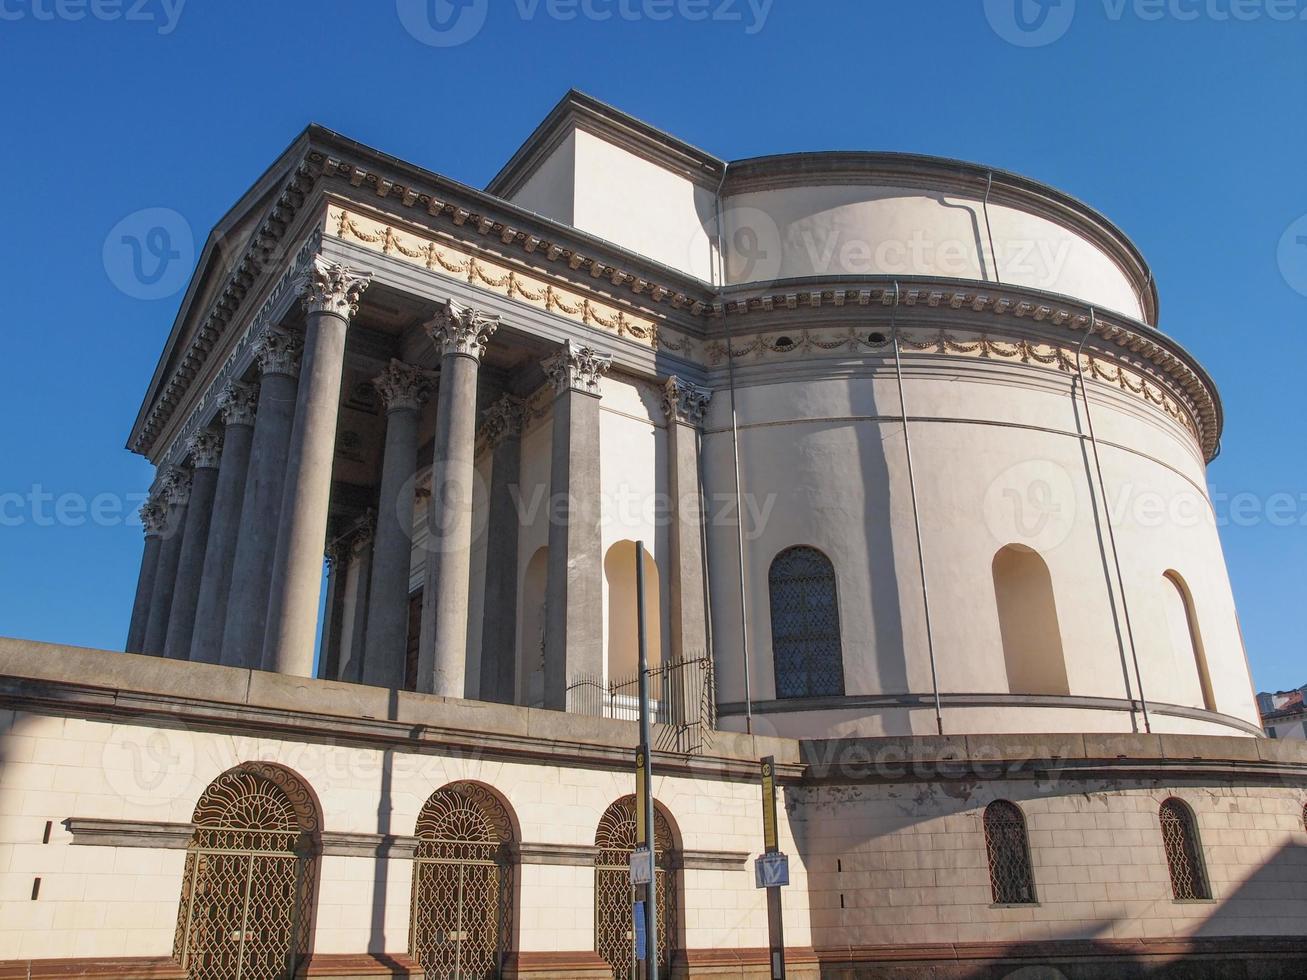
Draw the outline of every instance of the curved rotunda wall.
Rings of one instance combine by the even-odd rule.
[[[993,282],[1067,295],[1138,320],[1151,319],[1144,300],[1148,286],[1134,277],[1104,244],[1116,234],[1104,229],[1102,241],[1066,219],[1066,209],[1040,210],[1036,197],[1019,200],[994,194],[985,213],[983,170],[979,192],[925,179],[923,186],[898,186],[891,182],[840,175],[838,183],[812,183],[728,194],[723,201],[726,283],[730,285],[817,276],[851,275],[940,277]]]
[[[903,357],[937,669],[947,733],[1142,730],[1142,714],[1124,710],[1142,685],[1155,732],[1252,734],[1257,716],[1228,578],[1206,490],[1203,457],[1192,432],[1148,401],[1098,381],[1088,386],[1139,668],[1136,674],[1123,603],[1108,601],[1107,574],[1116,588],[1113,554],[1079,402],[1070,375],[1049,367],[917,352]],[[891,356],[830,353],[808,350],[738,358],[735,373],[741,483],[746,510],[745,561],[755,731],[801,737],[933,733],[932,684],[899,399]],[[835,569],[845,697],[777,701],[767,572],[777,554],[800,544],[821,550]],[[744,702],[735,526],[710,520],[707,534],[720,703]],[[1037,596],[1010,603],[1006,622],[994,573],[996,555],[1011,547],[1037,555],[1047,571],[1054,609],[1029,611]],[[704,435],[704,480],[709,492],[734,489],[729,402],[724,393],[712,403]],[[1060,650],[1048,642],[1046,656],[1064,658],[1055,670],[1012,671],[1012,649],[1022,615],[1060,632]],[[1186,645],[1186,624],[1176,625],[1176,576],[1188,589],[1195,643]],[[738,708],[725,709],[726,727],[744,727]],[[728,385],[723,365],[715,383]]]

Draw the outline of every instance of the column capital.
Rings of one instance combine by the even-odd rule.
[[[698,427],[702,423],[708,404],[712,397],[712,391],[689,383],[675,376],[670,376],[664,386],[662,404],[668,423],[682,423]]]
[[[569,339],[565,343],[560,352],[544,361],[542,367],[547,377],[554,386],[556,393],[560,394],[569,389],[599,397],[599,379],[610,370],[612,363],[611,355],[601,353],[595,349],[583,346]]]
[[[167,516],[166,511],[166,502],[156,495],[151,495],[140,508],[139,512],[145,535],[161,536],[165,529]]]
[[[298,280],[296,288],[306,314],[329,313],[348,320],[356,314],[361,295],[371,282],[372,273],[353,270],[341,264],[328,262],[322,255],[315,255],[307,271]]]
[[[258,395],[257,386],[234,381],[227,383],[218,397],[217,402],[225,426],[242,425],[253,426],[255,421]]]
[[[521,399],[505,394],[483,412],[483,435],[489,448],[493,449],[506,439],[519,437],[527,420],[527,410],[525,404]]]
[[[179,466],[172,466],[163,478],[160,488],[161,495],[170,505],[184,505],[188,503],[191,489],[192,471]]]
[[[207,429],[196,432],[186,444],[194,469],[219,467],[223,441],[222,432]]]
[[[372,379],[372,384],[382,399],[388,412],[404,409],[418,409],[428,398],[434,386],[433,378],[430,373],[393,358],[383,373]]]
[[[269,328],[254,344],[254,356],[263,374],[283,374],[292,377],[298,377],[303,338],[298,334],[277,328]]]
[[[446,301],[423,327],[443,357],[453,354],[468,356],[478,360],[483,356],[488,341],[500,325],[500,318],[460,304],[451,299]]]

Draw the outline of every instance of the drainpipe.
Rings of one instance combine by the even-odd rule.
[[[1121,601],[1122,611],[1128,637],[1145,733],[1151,733],[1151,728],[1125,589],[1106,490],[1092,417],[1092,413],[1087,393],[1081,355],[1086,341],[1096,330],[1096,310],[1091,306],[1089,324],[1076,350],[1076,362],[1077,374],[1094,460],[1100,497],[1104,514],[1103,522],[1106,524]],[[1115,601],[1109,574],[1108,581],[1109,598],[1115,618]],[[1103,543],[1100,529],[1099,536],[1100,549]]]
[[[894,301],[891,311],[891,334],[893,341],[896,374],[905,446],[905,452],[918,557],[919,572],[925,619],[925,623],[937,733],[943,735],[942,711],[931,622],[928,587],[924,566],[924,555],[918,501],[913,464],[901,362],[897,322],[897,311],[900,301],[900,287],[897,279],[894,283]]]
[[[746,714],[746,733],[753,734],[753,724],[748,617],[748,600],[745,573],[745,557],[743,533],[744,512],[742,491],[733,347],[731,333],[727,323],[727,304],[723,298],[722,309],[722,323],[726,338],[730,415],[735,491],[737,511],[737,566],[741,620],[741,636]],[[726,178],[725,166],[715,192],[717,273],[719,296],[725,285],[723,209],[721,192]]]

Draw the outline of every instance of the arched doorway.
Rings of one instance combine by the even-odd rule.
[[[319,835],[318,810],[306,785],[287,769],[268,763],[246,762],[222,774],[209,785],[199,799],[193,817],[194,828],[187,852],[174,954],[193,980],[278,980],[292,977],[309,948]]]
[[[600,820],[596,834],[595,897],[595,923],[596,951],[612,967],[614,980],[630,980],[636,976],[632,933],[634,890],[630,882],[630,862],[636,843],[635,798],[632,794],[613,803]],[[658,960],[661,974],[666,975],[678,931],[676,922],[678,857],[669,820],[660,807],[655,806],[654,832],[658,919]]]
[[[417,840],[411,908],[410,954],[421,963],[428,977],[461,980],[488,980],[501,975],[505,954],[511,949],[513,888],[512,844],[514,837],[509,811],[494,793],[477,783],[463,782],[446,785],[431,796],[421,810],[416,825]]]

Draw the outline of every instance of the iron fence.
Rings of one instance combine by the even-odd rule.
[[[702,753],[711,743],[711,735],[716,723],[716,695],[712,661],[708,655],[697,655],[688,658],[674,659],[650,668],[648,672],[651,719],[655,726],[654,739],[655,749],[689,755]],[[574,675],[567,688],[567,710],[572,713],[631,721],[639,721],[639,671],[631,675],[605,680],[602,676],[585,674]]]

